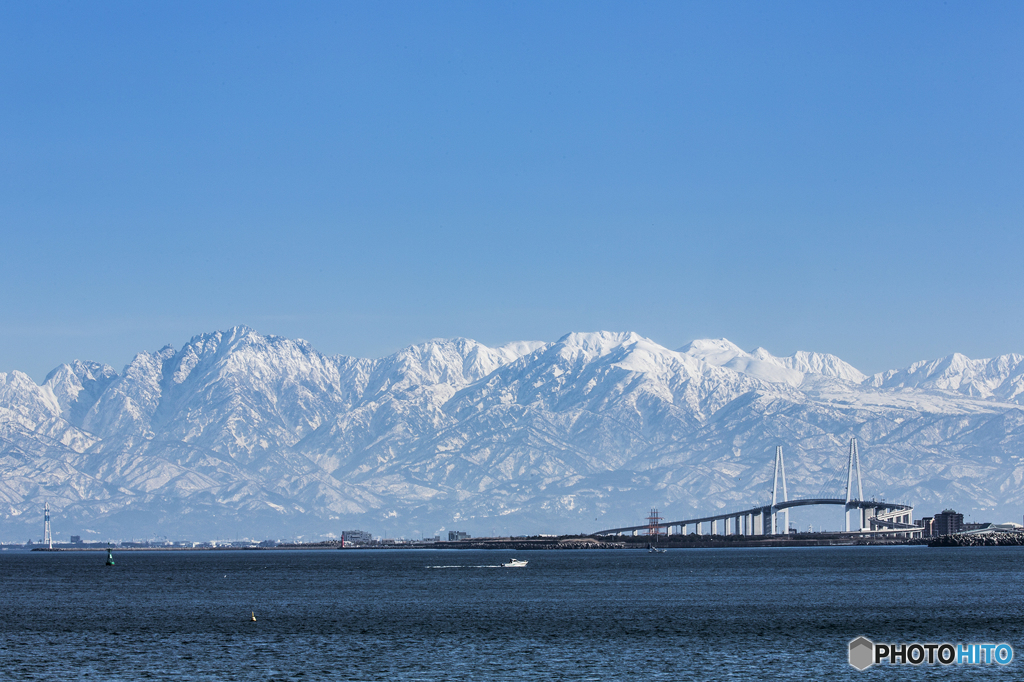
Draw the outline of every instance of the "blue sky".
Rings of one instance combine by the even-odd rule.
[[[1024,351],[1024,6],[1019,3],[63,3],[0,4],[0,372],[19,368],[40,381],[56,364],[78,357],[123,366],[134,354],[236,324],[307,341],[326,353],[377,357],[431,337],[467,336],[491,345],[522,339],[554,340],[568,331],[634,330],[674,349],[697,337],[725,337],[749,349],[760,345],[781,356],[801,349],[835,353],[868,373],[960,351],[975,358]]]

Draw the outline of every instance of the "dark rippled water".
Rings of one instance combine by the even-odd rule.
[[[511,554],[482,551],[288,551],[116,552],[117,567],[106,568],[102,552],[0,552],[0,678],[19,680],[264,680],[506,680],[510,679],[623,680],[797,679],[808,680],[947,678],[1022,679],[1019,659],[1005,667],[875,666],[860,674],[847,664],[847,642],[862,634],[876,641],[1010,642],[1018,658],[1022,655],[1024,552],[1019,548],[867,547],[771,549],[673,550],[659,556],[637,551],[556,551],[515,553],[531,562],[525,570],[494,567]]]

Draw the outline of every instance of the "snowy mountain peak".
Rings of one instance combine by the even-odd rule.
[[[573,332],[562,337],[551,347],[557,354],[565,358],[572,358],[589,360],[607,355],[623,347],[639,343],[654,343],[634,332],[617,332],[600,331],[596,332]]]
[[[800,386],[808,375],[822,376],[855,383],[862,383],[868,377],[834,355],[799,351],[788,357],[776,357],[764,348],[759,347],[748,353],[726,339],[707,339],[693,341],[679,351],[712,365],[724,367],[773,383],[783,383],[793,386]]]
[[[85,415],[107,387],[112,382],[118,377],[116,371],[108,365],[98,363],[76,360],[71,363],[61,365],[49,373],[43,384],[51,389],[59,404],[61,413],[72,425],[80,426]]]
[[[367,390],[371,394],[402,387],[446,384],[457,390],[480,379],[536,348],[532,343],[508,344],[497,349],[488,347],[471,339],[454,338],[450,339],[435,339],[408,347],[380,361],[376,367]]]
[[[892,370],[874,375],[865,382],[873,387],[891,389],[912,389],[948,391],[985,399],[994,398],[1019,403],[1024,399],[1024,355],[1009,354],[990,359],[972,360],[958,352],[936,360],[917,362],[904,369]]]
[[[34,428],[40,423],[60,413],[60,406],[58,400],[48,385],[39,386],[27,375],[19,371],[15,370],[8,373],[0,373],[0,422],[13,420],[29,428]]]
[[[493,349],[507,358],[517,359],[553,345],[549,342],[537,341],[517,341],[507,343]]]
[[[802,372],[836,378],[855,383],[861,383],[866,380],[867,376],[849,364],[834,355],[828,354],[803,351],[797,351],[794,355],[784,358],[775,358],[787,366]]]
[[[600,332],[568,334],[544,350],[538,359],[549,366],[550,371],[561,373],[570,369],[574,371],[587,366],[612,368],[656,376],[663,381],[669,374],[681,378],[688,378],[701,374],[700,363],[689,356],[669,349],[634,332]]]
[[[697,358],[711,365],[718,366],[724,365],[735,357],[748,355],[742,349],[726,339],[698,339],[691,342],[677,351],[679,352]]]

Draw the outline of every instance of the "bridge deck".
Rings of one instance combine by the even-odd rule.
[[[661,522],[654,526],[660,528],[683,525],[691,525],[733,518],[747,514],[759,514],[765,511],[770,512],[772,505],[759,505],[751,508],[720,514],[684,520]],[[807,498],[779,502],[774,506],[777,511],[795,507],[818,505],[847,505],[845,498]],[[912,509],[911,505],[871,500],[869,501],[850,501],[850,508],[882,508],[890,510]],[[595,535],[606,535],[650,529],[650,524],[609,529],[596,532]]]

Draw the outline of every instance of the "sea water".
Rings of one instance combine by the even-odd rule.
[[[876,642],[1010,643],[1022,657],[1024,548],[934,548],[894,547],[684,549],[657,555],[635,549],[513,552],[464,550],[177,551],[115,551],[116,566],[107,568],[103,552],[0,552],[0,679],[25,680],[693,680],[762,679],[833,680],[946,678],[1021,679],[1021,661],[1005,666],[876,665],[861,673],[848,664],[848,642],[862,635]],[[511,556],[530,561],[526,568],[500,568]]]

